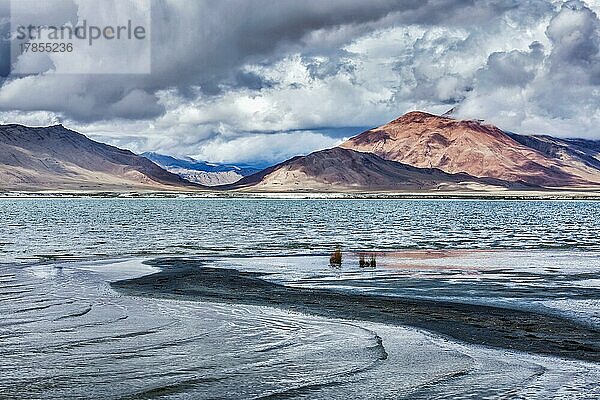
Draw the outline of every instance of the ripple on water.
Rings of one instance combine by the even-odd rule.
[[[324,252],[339,246],[352,249],[559,249],[600,250],[596,232],[600,231],[600,202],[522,201],[494,201],[330,200],[267,200],[175,199],[1,199],[0,239],[4,262],[27,261],[34,259],[49,260],[67,253],[75,257],[89,257],[93,254],[105,254],[113,257],[135,254],[172,254],[175,249],[179,254],[244,255],[286,253]]]
[[[230,397],[257,396],[292,386],[301,386],[320,381],[326,382],[337,377],[372,367],[382,359],[382,347],[375,334],[356,325],[332,322],[258,307],[240,307],[118,296],[98,277],[102,274],[73,268],[35,268],[18,271],[17,280],[28,283],[32,289],[27,295],[6,302],[0,297],[0,311],[4,317],[0,332],[2,339],[0,363],[0,393],[21,398],[62,398],[79,395],[104,397],[166,393],[188,393],[191,389],[209,399],[220,393]]]
[[[112,291],[106,281],[152,272],[147,266],[136,272],[136,263],[129,261],[111,265],[82,263],[53,267],[0,270],[0,292],[16,282],[31,289],[8,302],[0,296],[0,314],[4,316],[0,330],[0,392],[5,397],[36,398],[100,397],[105,398],[148,398],[164,396],[171,398],[228,398],[289,397],[327,399],[348,399],[360,393],[362,398],[482,398],[512,396],[531,398],[561,393],[564,398],[597,394],[598,366],[462,345],[417,330],[376,324],[323,319],[264,307],[203,303],[122,296]]]

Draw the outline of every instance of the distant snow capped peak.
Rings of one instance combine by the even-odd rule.
[[[199,183],[209,186],[214,186],[234,183],[245,176],[252,175],[261,169],[250,167],[241,167],[234,165],[230,165],[206,162],[197,160],[191,157],[176,157],[162,154],[155,152],[146,152],[141,155],[170,172],[174,173],[192,182]]]

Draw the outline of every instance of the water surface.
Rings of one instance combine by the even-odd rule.
[[[266,307],[133,297],[116,293],[107,282],[153,272],[134,257],[176,256],[191,257],[218,267],[269,272],[268,279],[284,285],[483,304],[553,313],[597,329],[599,322],[600,203],[584,201],[382,200],[339,200],[97,199],[1,199],[0,209],[0,398],[263,398],[267,397],[345,399],[360,393],[362,398],[598,398],[599,365],[462,344],[429,332],[409,328],[304,315]],[[359,269],[357,251],[376,252],[378,263],[376,269]],[[341,268],[330,267],[327,254],[339,246],[345,253]]]
[[[410,249],[561,249],[600,250],[598,235],[600,228],[600,202],[576,201],[493,201],[471,200],[286,200],[246,199],[1,199],[0,205],[0,262],[25,263],[44,260],[160,254],[203,255],[248,255],[315,254],[332,251],[338,245],[345,249],[370,249],[387,250]]]

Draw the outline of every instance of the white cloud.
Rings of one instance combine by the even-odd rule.
[[[290,158],[297,155],[304,155],[313,151],[336,146],[341,140],[331,138],[317,132],[303,131],[272,134],[256,134],[239,137],[229,140],[224,140],[220,137],[214,139],[203,144],[194,158],[227,163],[235,162],[258,163],[273,163]]]
[[[514,51],[491,54],[485,66],[479,71],[475,90],[469,95],[460,108],[461,114],[466,117],[486,118],[504,128],[525,133],[541,133],[567,137],[600,138],[600,66],[600,22],[597,15],[581,1],[568,1],[562,5],[548,23],[545,32],[548,44],[544,47],[534,42],[528,52]]]

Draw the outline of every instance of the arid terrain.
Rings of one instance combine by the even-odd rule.
[[[18,125],[0,125],[0,189],[24,191],[189,191],[206,190],[208,185],[217,191],[268,192],[360,192],[473,193],[571,191],[588,193],[600,190],[600,142],[578,139],[563,139],[540,135],[529,136],[506,132],[494,126],[471,120],[461,120],[419,112],[410,112],[384,125],[364,132],[333,148],[314,152],[305,156],[298,156],[260,171],[197,161],[193,159],[179,159],[154,153],[145,153],[146,157],[92,140],[61,125],[44,128],[30,128]]]
[[[91,140],[81,134],[65,128],[61,125],[41,128],[31,128],[18,125],[2,125],[0,129],[0,189],[29,191],[50,190],[90,191],[107,190],[171,190],[185,188],[192,190],[196,187],[177,175],[168,172],[152,162],[131,152]]]

